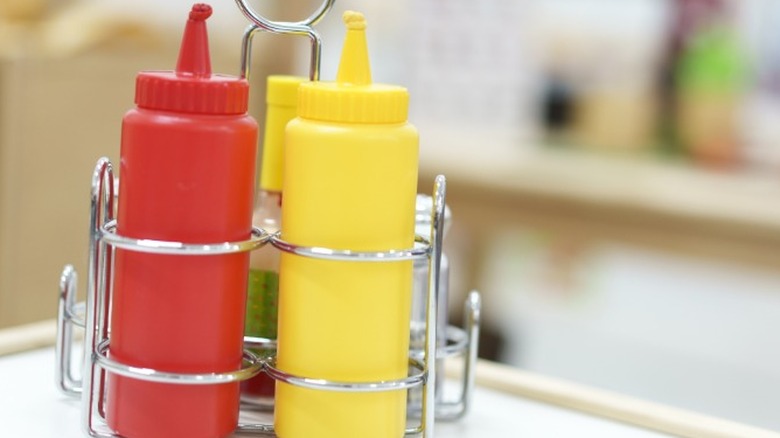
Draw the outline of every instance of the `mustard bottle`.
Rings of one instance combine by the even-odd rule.
[[[418,162],[418,132],[407,120],[409,94],[404,87],[372,83],[365,34],[366,23],[361,13],[347,11],[343,16],[347,30],[336,82],[305,82],[299,86],[298,117],[288,124],[286,133],[281,232],[282,239],[296,245],[360,251],[383,251],[413,246]],[[412,261],[382,263],[323,260],[282,253],[280,269],[277,366],[281,371],[301,376],[337,381],[368,382],[405,378],[408,372]],[[275,432],[282,438],[341,437],[399,438],[405,434],[406,392],[349,393],[306,389],[276,382]]]
[[[267,77],[266,97],[266,114],[263,147],[262,164],[252,221],[253,226],[261,228],[270,233],[277,232],[280,227],[282,196],[283,148],[286,124],[297,115],[297,91],[299,84],[305,80],[301,77],[281,75],[272,75]],[[277,318],[279,251],[269,246],[256,251],[252,251],[250,257],[245,326],[245,335],[275,340],[277,331]],[[242,399],[257,404],[267,404],[274,395],[274,381],[266,373],[262,373],[241,383]],[[264,357],[273,352],[263,349],[252,351]]]

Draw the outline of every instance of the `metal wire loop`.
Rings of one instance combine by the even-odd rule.
[[[280,238],[280,234],[277,232],[270,237],[270,241],[273,246],[283,251],[306,257],[326,260],[339,261],[372,262],[389,262],[421,259],[425,259],[429,256],[431,246],[427,239],[421,236],[415,236],[415,243],[413,248],[382,251],[363,251],[341,250],[319,247],[295,245]]]
[[[242,61],[241,70],[243,77],[248,78],[250,73],[251,44],[255,33],[260,30],[279,34],[302,35],[307,36],[311,42],[310,69],[310,80],[315,81],[319,80],[321,52],[322,41],[320,36],[313,28],[332,8],[336,0],[325,0],[314,13],[304,20],[295,22],[284,22],[270,20],[258,13],[249,5],[247,0],[236,0],[236,4],[240,10],[251,23],[244,32],[242,43]]]
[[[150,382],[174,384],[199,385],[207,385],[231,383],[248,379],[260,373],[263,368],[263,361],[251,351],[243,350],[243,360],[248,364],[239,370],[217,373],[210,373],[196,374],[165,372],[147,368],[131,366],[109,358],[107,354],[109,343],[107,339],[100,343],[95,351],[94,356],[96,363],[105,370],[115,374]]]
[[[412,374],[405,378],[401,379],[371,382],[352,382],[334,381],[318,378],[303,377],[284,372],[276,368],[276,360],[273,358],[265,362],[265,370],[268,375],[274,379],[295,386],[309,389],[329,391],[358,393],[391,391],[408,389],[422,385],[426,380],[426,374],[425,365],[421,361],[410,358],[409,365],[418,372]]]
[[[448,325],[446,328],[446,338],[447,344],[437,348],[436,357],[438,359],[448,358],[464,354],[469,346],[469,337],[466,331],[456,326]],[[421,348],[412,348],[410,352],[410,356],[418,360],[422,360],[424,357],[424,350]]]
[[[64,394],[71,396],[79,396],[81,392],[82,380],[74,376],[72,364],[73,344],[73,325],[84,327],[84,318],[74,314],[75,299],[77,284],[77,274],[73,265],[66,265],[62,273],[60,281],[60,290],[58,310],[58,330],[55,348],[56,357],[58,362],[55,371],[55,377],[58,388]]]
[[[277,341],[273,339],[266,338],[253,336],[244,336],[244,344],[246,348],[264,349],[275,350],[277,345]]]
[[[103,242],[116,248],[156,254],[179,255],[215,255],[251,251],[264,245],[270,238],[270,234],[261,228],[253,227],[250,239],[241,241],[230,242],[187,244],[180,242],[165,241],[149,239],[134,239],[116,234],[116,221],[112,220],[101,227],[100,232],[100,238]]]
[[[282,31],[289,27],[311,27],[317,24],[327,13],[334,6],[335,0],[326,0],[322,2],[316,11],[312,13],[309,17],[301,21],[293,22],[279,22],[270,20],[258,13],[249,5],[247,0],[236,0],[236,4],[245,16],[253,23],[266,30],[274,32],[278,30]]]

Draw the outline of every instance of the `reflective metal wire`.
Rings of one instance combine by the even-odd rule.
[[[448,335],[452,344],[440,349],[436,346],[436,294],[439,276],[446,187],[444,176],[436,177],[434,191],[430,240],[416,235],[414,248],[380,252],[364,252],[305,247],[293,245],[259,228],[254,228],[250,239],[238,242],[196,244],[127,238],[116,233],[114,217],[115,183],[111,162],[102,157],[98,162],[92,179],[89,267],[86,304],[74,302],[77,279],[75,270],[70,266],[65,266],[60,283],[60,305],[58,317],[57,364],[56,376],[61,390],[71,396],[81,393],[83,426],[90,436],[108,438],[118,437],[112,432],[96,428],[95,419],[101,419],[105,424],[105,375],[109,372],[137,379],[174,384],[218,384],[244,380],[264,371],[275,379],[295,385],[325,391],[370,392],[408,389],[422,385],[423,397],[420,425],[406,430],[406,435],[421,435],[425,438],[433,437],[434,418],[458,418],[466,412],[473,387],[479,328],[479,294],[473,291],[466,302],[467,322],[466,332],[449,326]],[[160,254],[193,255],[223,254],[253,250],[269,242],[280,249],[303,256],[334,260],[388,262],[428,258],[429,264],[429,289],[426,307],[426,343],[423,351],[412,352],[411,367],[419,371],[403,379],[374,382],[338,382],[315,378],[295,376],[275,368],[274,359],[262,360],[249,351],[244,352],[245,366],[238,370],[221,373],[190,374],[172,373],[132,366],[110,359],[107,353],[110,345],[108,332],[114,248]],[[466,356],[464,377],[460,400],[436,406],[434,385],[426,382],[434,382],[436,372],[435,361],[438,356],[462,354]],[[80,381],[73,377],[70,367],[73,325],[83,325],[85,329],[83,375]],[[261,424],[241,424],[237,430],[242,433],[273,435],[273,426]],[[244,337],[246,348],[275,348],[275,341],[266,338]]]
[[[248,4],[247,0],[236,0],[237,6],[251,23],[245,30],[242,42],[241,72],[243,77],[249,78],[250,74],[252,40],[259,30],[278,34],[297,35],[307,36],[311,41],[310,66],[310,81],[318,81],[320,75],[321,53],[322,39],[313,27],[332,9],[336,0],[325,0],[314,13],[304,20],[295,22],[283,22],[271,20],[258,13]]]

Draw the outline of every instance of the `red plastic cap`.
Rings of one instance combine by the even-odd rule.
[[[140,72],[137,77],[135,102],[140,108],[177,112],[207,114],[242,114],[247,111],[248,99],[248,82],[241,78],[225,75],[212,75],[211,68],[206,20],[213,13],[210,5],[200,3],[193,6],[186,24],[181,44],[176,71],[150,71]]]

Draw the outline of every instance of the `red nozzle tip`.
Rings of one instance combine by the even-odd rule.
[[[197,21],[204,21],[212,15],[212,9],[210,5],[202,3],[198,3],[193,5],[191,12],[189,14],[189,19]]]
[[[211,75],[211,68],[207,32],[206,19],[212,14],[212,8],[207,4],[198,3],[193,6],[189,14],[189,19],[186,24],[179,54],[176,70],[177,74],[181,76],[208,77]]]

